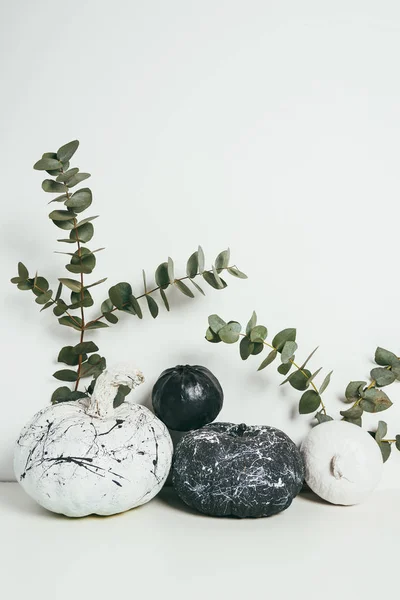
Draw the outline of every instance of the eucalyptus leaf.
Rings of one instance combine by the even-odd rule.
[[[222,341],[218,335],[219,334],[214,333],[212,329],[210,328],[208,328],[206,332],[206,340],[212,343],[218,343]]]
[[[293,366],[291,362],[287,362],[289,363],[281,364],[278,366],[277,371],[282,375],[287,375],[292,367]]]
[[[92,191],[88,188],[82,188],[74,193],[65,203],[66,206],[73,209],[75,212],[79,213],[89,207],[92,203]]]
[[[67,199],[67,195],[65,194],[61,194],[63,195],[58,196],[50,201],[49,201],[48,205],[49,204],[56,202],[65,202]]]
[[[90,173],[78,173],[66,181],[66,185],[70,188],[74,187],[75,186],[90,177]]]
[[[383,366],[390,366],[398,360],[397,356],[392,352],[380,347],[379,346],[376,350],[375,355],[375,361],[378,365]]]
[[[73,212],[69,211],[59,210],[54,210],[49,214],[49,218],[54,221],[68,221],[72,219],[76,216]]]
[[[203,271],[202,275],[205,281],[212,287],[217,290],[222,289],[218,283],[217,282],[213,273],[209,271]],[[222,283],[224,288],[228,285],[226,283],[220,276],[219,279]]]
[[[117,323],[119,319],[118,318],[114,313],[110,312],[106,313],[104,313],[104,316],[106,320],[112,324],[116,324]]]
[[[214,264],[212,267],[212,268],[214,279],[219,289],[223,289],[223,283],[221,279],[215,266]]]
[[[311,376],[311,372],[307,369],[301,371],[299,370],[295,371],[289,376],[288,381],[292,387],[300,391],[306,390],[308,386],[308,380]]]
[[[380,387],[386,386],[394,382],[396,378],[396,376],[392,371],[382,367],[378,367],[371,370],[370,374],[372,379],[375,380],[376,384]]]
[[[315,416],[319,424],[333,420],[334,419],[330,416],[321,412],[320,412],[315,415]]]
[[[64,285],[60,282],[58,286],[57,291],[55,297],[55,301],[58,301],[60,298],[62,292],[63,286]]]
[[[233,276],[238,278],[241,279],[246,279],[248,278],[247,275],[235,267],[229,267],[231,268],[227,268],[227,272]]]
[[[66,189],[64,184],[57,182],[54,181],[50,179],[47,179],[42,182],[42,188],[45,192],[54,193],[64,193]]]
[[[97,216],[99,215],[95,215],[95,216],[88,217],[80,221],[76,224],[76,228],[80,228],[81,227],[87,223],[92,221],[99,217]]]
[[[60,161],[56,159],[52,158],[43,158],[38,161],[35,164],[33,168],[36,170],[59,170],[63,167]]]
[[[188,277],[192,279],[193,278],[197,275],[199,263],[198,262],[198,251],[195,251],[189,258],[187,262],[186,269],[186,273]]]
[[[259,371],[265,368],[274,361],[277,355],[277,351],[274,349],[272,350],[271,350],[267,356],[262,362],[258,368],[258,372]]]
[[[252,315],[246,327],[246,335],[250,336],[251,330],[256,326],[257,322],[257,316],[255,311],[253,311]]]
[[[222,329],[226,324],[226,322],[217,315],[213,314],[208,317],[208,320],[209,326],[214,333],[218,333],[220,329]]]
[[[23,263],[19,261],[18,266],[18,274],[20,279],[23,280],[27,280],[29,277],[29,273],[27,269]]]
[[[59,174],[56,179],[57,182],[66,183],[75,175],[79,172],[79,168],[72,168],[65,172]]]
[[[381,390],[374,388],[370,388],[372,389],[366,390],[363,398],[360,403],[360,404],[365,411],[371,413],[375,413],[383,411],[391,407],[392,403],[386,394]]]
[[[111,300],[109,298],[101,303],[101,310],[102,314],[104,314],[108,313],[113,310],[114,306]]]
[[[396,440],[395,444],[398,451],[399,450],[400,452],[400,435],[396,435]]]
[[[307,383],[310,384],[320,372],[322,370],[322,366],[321,368],[318,368],[311,376],[308,380]]]
[[[366,382],[364,381],[351,381],[347,386],[345,392],[345,397],[347,402],[354,402],[360,398],[360,388],[366,386]]]
[[[63,163],[65,163],[69,161],[75,153],[78,148],[79,144],[79,140],[74,140],[60,147],[57,152],[57,156],[59,160]]]
[[[198,269],[200,274],[202,274],[204,272],[205,264],[205,259],[204,252],[201,246],[198,246]]]
[[[181,281],[179,280],[175,280],[175,282],[174,282],[177,288],[185,295],[189,297],[194,298],[194,294],[193,293],[188,287],[188,286]]]
[[[168,272],[168,264],[167,262],[163,262],[157,267],[155,275],[155,279],[157,286],[161,288],[162,289],[166,289],[170,284],[170,280]]]
[[[53,393],[51,399],[51,403],[53,404],[61,402],[68,401],[70,396],[71,391],[68,387],[64,386],[56,389]]]
[[[170,311],[170,308],[168,300],[165,292],[164,289],[161,288],[160,290],[160,294],[163,301],[165,307],[167,311]]]
[[[391,452],[391,445],[389,442],[385,442],[380,441],[378,444],[381,451],[382,457],[384,463],[387,461],[390,456]]]
[[[254,345],[253,343],[248,336],[244,336],[241,340],[239,347],[240,355],[242,359],[243,360],[247,360],[252,353],[253,348],[254,350]]]
[[[48,303],[52,296],[52,290],[48,290],[47,292],[36,297],[35,302],[40,305],[44,305],[44,304]]]
[[[362,405],[358,404],[346,410],[340,411],[340,414],[347,419],[357,419],[362,416],[364,411],[363,410]]]
[[[125,304],[131,304],[130,299],[132,292],[132,288],[130,284],[126,282],[122,282],[112,286],[109,290],[109,297],[114,306],[121,310],[123,309]]]
[[[103,278],[103,279],[96,281],[96,282],[89,285],[85,285],[85,289],[89,289],[90,288],[98,285],[106,281],[107,279],[108,278]]]
[[[67,326],[79,331],[81,331],[82,325],[82,320],[78,317],[64,316],[60,318],[59,317],[58,322],[62,325]]]
[[[292,341],[287,341],[283,347],[281,353],[281,361],[283,364],[287,363],[293,358],[294,354],[298,347],[296,342]]]
[[[82,288],[81,285],[80,281],[75,280],[67,278],[59,278],[59,282],[71,290],[75,292],[80,292]]]
[[[159,312],[159,308],[157,303],[152,296],[148,295],[146,295],[146,299],[150,313],[153,318],[157,317]]]
[[[80,343],[73,347],[73,353],[76,355],[81,355],[81,354],[97,352],[99,349],[97,345],[92,341],[86,341]]]
[[[75,242],[79,241],[85,243],[91,240],[93,236],[94,232],[94,228],[92,223],[85,223],[84,225],[79,227],[72,230],[70,234],[70,239]]]
[[[264,349],[264,344],[261,342],[253,342],[253,346],[251,352],[252,355],[254,356],[260,354]]]
[[[78,365],[79,361],[79,357],[74,351],[73,347],[71,346],[65,346],[60,350],[57,361],[60,362],[67,364],[69,366],[74,366]]]
[[[284,346],[287,341],[296,341],[296,329],[292,328],[288,328],[281,331],[273,338],[272,342],[272,346],[277,349],[278,352],[281,352]]]
[[[138,301],[134,295],[130,295],[129,300],[129,301],[135,312],[137,316],[138,316],[141,320],[143,316],[142,311],[140,305]]]
[[[239,340],[241,329],[241,325],[237,322],[232,321],[224,325],[220,330],[219,328],[218,334],[221,340],[225,343],[231,344],[236,342]]]
[[[96,329],[105,328],[109,326],[106,323],[99,321],[95,322],[90,322],[85,326],[85,330],[92,330]]]
[[[173,283],[175,278],[174,271],[174,263],[171,257],[168,257],[167,267],[170,283]]]
[[[384,439],[387,434],[387,426],[386,422],[382,421],[380,421],[379,420],[377,429],[374,436],[376,441],[379,443],[380,442]]]
[[[229,248],[219,253],[215,261],[215,267],[217,270],[221,269],[221,270],[226,268],[229,266],[230,254],[230,250]]]
[[[330,382],[333,371],[330,371],[326,376],[319,390],[320,395],[321,394],[325,391],[328,386]]]
[[[205,294],[202,288],[192,279],[190,280],[193,286],[204,296],[205,296]]]
[[[68,307],[66,303],[61,299],[60,298],[57,302],[57,306],[54,307],[53,312],[55,316],[60,316],[65,313],[68,309]]]
[[[48,301],[50,302],[44,303],[46,304],[42,307],[40,312],[41,312],[46,309],[52,306],[55,303],[52,301]]]
[[[52,375],[57,379],[63,381],[73,382],[77,381],[78,377],[77,372],[72,370],[64,369],[62,370],[57,371]]]
[[[253,342],[263,342],[266,338],[268,334],[267,328],[265,326],[259,325],[254,327],[253,327],[250,333],[250,340]]]
[[[313,412],[319,408],[321,402],[321,398],[319,394],[313,390],[307,390],[301,397],[299,404],[299,414],[308,414]]]

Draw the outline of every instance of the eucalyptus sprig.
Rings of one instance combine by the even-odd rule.
[[[353,404],[349,409],[340,413],[344,417],[348,420],[360,426],[362,425],[362,417],[364,412],[371,413],[377,413],[386,410],[392,406],[392,402],[386,393],[380,388],[385,387],[391,384],[395,381],[400,381],[400,358],[392,352],[378,346],[375,352],[375,361],[378,366],[373,368],[370,373],[370,382],[362,381],[351,381],[348,385],[345,392],[345,402]],[[385,439],[387,432],[387,424],[383,421],[379,421],[377,430],[371,433],[377,442],[381,450],[384,462],[389,458],[393,444],[400,451],[400,435],[396,435],[395,439]]]
[[[314,349],[302,363],[298,364],[295,359],[295,353],[298,348],[296,341],[296,328],[287,328],[277,333],[270,342],[266,341],[268,336],[268,329],[263,325],[257,325],[257,316],[254,311],[244,332],[240,323],[236,321],[226,322],[217,315],[211,315],[208,320],[209,327],[206,333],[206,339],[213,343],[224,342],[230,344],[238,342],[241,337],[239,349],[242,360],[246,360],[252,355],[259,355],[266,347],[270,349],[269,353],[259,366],[258,371],[262,370],[274,362],[279,355],[280,363],[276,370],[285,377],[281,385],[288,383],[297,390],[303,392],[299,404],[299,414],[306,414],[318,411],[315,416],[319,422],[333,420],[327,413],[322,396],[330,382],[332,371],[328,373],[318,388],[315,381],[323,368],[316,369],[313,373],[306,367],[318,348]]]
[[[204,253],[201,246],[188,258],[185,277],[176,277],[172,258],[158,266],[155,272],[155,286],[149,288],[146,276],[143,270],[144,292],[134,295],[130,283],[120,282],[109,289],[107,299],[102,302],[99,316],[88,319],[85,310],[94,304],[90,289],[105,282],[107,278],[87,284],[84,277],[92,273],[96,265],[96,253],[105,248],[90,250],[86,245],[94,235],[94,221],[98,215],[81,218],[81,213],[92,205],[92,191],[87,187],[72,191],[78,184],[90,177],[90,173],[80,172],[78,167],[70,168],[70,161],[78,148],[80,141],[74,140],[59,148],[57,152],[46,152],[34,165],[34,170],[45,171],[53,178],[42,181],[42,190],[57,195],[49,203],[59,203],[64,208],[52,210],[48,216],[59,229],[69,232],[69,237],[57,240],[62,243],[77,245],[73,252],[58,252],[71,257],[66,267],[68,272],[79,276],[78,278],[60,277],[56,293],[51,289],[48,280],[37,273],[32,277],[23,263],[18,263],[18,275],[10,280],[21,290],[32,290],[36,302],[44,310],[51,307],[60,324],[71,328],[79,332],[79,343],[63,347],[59,353],[57,361],[75,369],[60,369],[52,375],[60,381],[74,383],[73,389],[63,386],[56,389],[51,398],[53,403],[75,400],[89,396],[93,390],[95,380],[106,366],[106,359],[98,353],[99,348],[93,341],[85,339],[87,332],[109,326],[118,322],[117,311],[143,318],[143,312],[140,300],[144,301],[152,317],[156,318],[160,312],[158,302],[154,296],[158,292],[166,309],[170,311],[169,302],[166,293],[167,288],[174,287],[187,297],[194,298],[194,292],[186,283],[190,283],[196,291],[205,294],[194,278],[201,277],[210,286],[218,290],[227,287],[226,281],[220,275],[225,271],[237,278],[244,279],[248,277],[234,265],[230,265],[230,249],[219,253],[211,269],[206,270]],[[127,386],[120,386],[114,402],[115,407],[122,403],[129,390]],[[84,391],[78,390],[81,378],[93,377],[90,384]],[[61,297],[69,292],[69,299]]]
[[[243,333],[241,323],[234,321],[225,321],[215,313],[208,318],[209,325],[205,338],[212,343],[223,342],[229,344],[240,342],[239,349],[242,360],[246,360],[252,355],[258,355],[267,347],[270,351],[257,369],[262,370],[275,361],[279,355],[280,363],[276,370],[285,377],[281,385],[288,383],[297,390],[303,392],[299,402],[299,414],[314,414],[318,424],[334,419],[328,413],[322,396],[331,381],[332,370],[325,376],[318,387],[315,380],[322,370],[320,367],[313,372],[306,367],[318,348],[314,349],[302,363],[296,362],[295,353],[298,349],[295,328],[288,328],[276,333],[271,342],[267,342],[268,330],[264,325],[257,325],[257,316],[254,311]],[[353,404],[349,409],[340,411],[343,420],[362,427],[362,412],[376,413],[388,409],[392,404],[386,393],[379,389],[400,379],[400,359],[394,353],[378,347],[375,354],[375,361],[379,366],[371,370],[371,382],[361,381],[351,381],[345,391],[345,401]],[[376,432],[370,432],[380,447],[384,462],[389,457],[393,444],[400,451],[400,434],[394,439],[385,439],[387,428],[386,422],[380,421]]]

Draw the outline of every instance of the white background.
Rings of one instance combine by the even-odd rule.
[[[20,292],[8,282],[21,259],[34,274],[36,268],[56,286],[57,277],[66,276],[65,258],[51,252],[64,249],[56,241],[62,233],[47,219],[49,195],[41,191],[41,175],[31,165],[42,155],[77,137],[82,143],[73,163],[92,174],[93,206],[89,213],[102,215],[95,223],[95,237],[88,247],[106,246],[90,282],[108,276],[108,283],[95,289],[95,298],[105,300],[109,285],[126,280],[141,294],[141,268],[150,274],[169,255],[175,259],[177,273],[184,274],[186,259],[201,243],[209,266],[218,252],[230,245],[233,261],[250,276],[246,282],[229,277],[226,291],[207,290],[207,298],[189,299],[171,292],[171,313],[140,321],[126,314],[116,326],[90,335],[110,363],[131,360],[144,371],[148,382],[135,394],[138,402],[147,402],[154,382],[163,369],[181,362],[207,365],[220,379],[226,394],[221,419],[250,423],[265,423],[281,427],[299,443],[310,427],[310,417],[296,414],[300,393],[289,387],[279,388],[281,378],[273,368],[256,373],[261,356],[241,362],[237,346],[210,345],[203,339],[210,312],[246,323],[254,308],[273,334],[284,327],[297,326],[300,361],[317,345],[321,346],[311,365],[335,371],[324,400],[335,418],[344,407],[340,400],[348,380],[367,378],[377,344],[400,354],[398,276],[400,93],[400,7],[396,1],[277,2],[267,1],[70,1],[61,5],[47,0],[1,2],[1,225],[2,415],[0,422],[0,479],[12,479],[12,446],[21,426],[40,408],[46,405],[58,382],[51,377],[60,346],[77,343],[77,332],[59,326],[51,311],[40,313],[30,292]],[[387,388],[395,406],[380,416],[389,423],[389,436],[400,433],[400,384]],[[382,487],[400,487],[400,454],[395,452],[386,467]]]

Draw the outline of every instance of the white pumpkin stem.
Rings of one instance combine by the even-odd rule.
[[[112,369],[106,369],[97,378],[93,392],[88,405],[87,412],[90,416],[103,418],[112,415],[114,411],[113,403],[120,385],[124,385],[134,389],[144,382],[144,377],[140,370],[123,367]]]

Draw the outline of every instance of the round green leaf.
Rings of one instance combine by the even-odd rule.
[[[295,341],[296,337],[296,329],[292,328],[288,328],[279,332],[273,339],[272,344],[274,348],[281,352],[284,346],[287,341]]]
[[[248,336],[244,336],[241,340],[239,348],[242,360],[247,360],[250,355],[252,354],[252,350],[254,349],[254,345],[253,343]]]
[[[212,343],[218,343],[222,341],[218,335],[219,334],[214,333],[211,328],[208,328],[206,332],[206,340]]]
[[[208,317],[208,320],[209,326],[214,333],[218,333],[220,329],[222,329],[226,324],[226,322],[217,315],[213,314]]]
[[[72,370],[65,369],[57,371],[52,376],[61,381],[75,382],[78,378],[77,372],[76,372]]]
[[[370,374],[372,379],[375,380],[376,384],[381,387],[388,385],[394,382],[396,378],[396,376],[392,371],[382,367],[378,367],[371,370]]]
[[[187,275],[189,278],[193,278],[197,275],[198,271],[198,253],[196,250],[190,257],[187,262],[186,271]]]
[[[321,398],[319,394],[313,390],[307,390],[301,397],[299,405],[299,410],[300,414],[307,414],[311,413],[315,411],[319,408],[321,402]]]
[[[289,376],[288,380],[291,386],[300,391],[303,391],[307,389],[308,385],[308,380],[311,375],[311,373],[307,368],[302,371],[298,370],[294,372]]]
[[[162,289],[166,289],[169,285],[170,284],[170,280],[168,272],[168,264],[167,262],[163,262],[157,267],[155,275],[155,279],[157,286],[158,286]]]
[[[75,212],[80,213],[91,205],[92,201],[92,191],[88,188],[82,188],[73,194],[65,203],[68,208],[72,208]]]
[[[259,325],[254,327],[253,327],[250,333],[250,340],[253,342],[263,342],[266,338],[268,334],[267,328],[265,326]]]
[[[218,332],[220,339],[224,342],[229,344],[237,342],[239,340],[241,329],[241,325],[237,322],[231,321],[222,327]]]
[[[65,163],[69,161],[75,153],[79,145],[79,141],[78,140],[74,140],[60,147],[57,152],[57,156],[59,160],[63,163]]]

